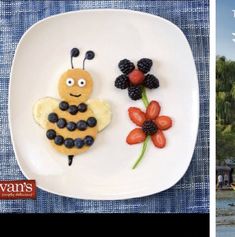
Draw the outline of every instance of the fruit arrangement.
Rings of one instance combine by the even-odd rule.
[[[172,121],[170,117],[163,115],[159,116],[161,108],[158,102],[154,100],[149,103],[146,92],[145,88],[154,89],[159,87],[159,81],[154,75],[150,74],[145,74],[150,71],[153,64],[152,60],[147,58],[141,58],[137,63],[137,70],[133,63],[127,59],[121,60],[118,65],[123,74],[117,77],[114,84],[116,88],[123,89],[128,89],[128,93],[129,97],[133,100],[137,100],[142,99],[143,102],[146,108],[146,112],[144,112],[140,109],[136,107],[130,107],[128,110],[129,117],[133,123],[139,127],[132,130],[128,135],[126,139],[127,144],[131,145],[141,143],[143,142],[142,150],[140,155],[133,166],[133,169],[135,169],[142,159],[145,153],[149,139],[151,138],[152,142],[156,148],[164,148],[166,144],[166,139],[162,131],[169,129],[172,125]]]
[[[122,74],[116,78],[115,83],[115,87],[119,89],[128,89],[128,93],[129,97],[133,100],[137,100],[142,99],[146,105],[146,102],[147,104],[146,97],[145,88],[151,89],[155,89],[159,87],[159,81],[155,76],[151,74],[147,74],[151,69],[153,63],[151,59],[145,58],[141,58],[137,63],[137,68],[136,70],[135,66],[130,60],[126,59],[121,60],[118,65],[119,68],[123,74]]]

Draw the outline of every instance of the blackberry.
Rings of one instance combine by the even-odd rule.
[[[145,58],[140,59],[137,63],[137,65],[138,69],[144,73],[145,73],[149,72],[152,66],[152,64],[153,64],[151,59]]]
[[[156,133],[157,132],[157,128],[155,123],[154,122],[150,120],[147,120],[143,123],[142,128],[143,130],[146,135],[152,135]]]
[[[130,86],[128,89],[128,93],[129,97],[133,100],[137,100],[142,98],[142,90],[141,86]]]
[[[159,86],[159,81],[155,76],[151,74],[147,74],[145,77],[144,82],[144,86],[150,89],[158,88]]]
[[[123,75],[118,76],[115,81],[115,87],[121,89],[126,89],[129,85],[129,80],[128,76],[123,74]]]
[[[128,74],[135,69],[135,67],[133,63],[127,59],[124,59],[120,61],[118,65],[118,66],[122,73],[123,72],[124,74]]]

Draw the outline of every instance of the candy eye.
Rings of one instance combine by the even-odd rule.
[[[69,86],[73,86],[74,84],[74,79],[70,78],[69,77],[66,81],[66,85]]]
[[[78,82],[78,86],[80,87],[84,87],[86,84],[86,80],[84,79],[79,79]]]

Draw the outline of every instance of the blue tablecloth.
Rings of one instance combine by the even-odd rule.
[[[198,137],[192,161],[188,170],[185,175],[175,186],[164,192],[146,197],[127,200],[115,201],[97,201],[73,199],[54,195],[38,189],[37,200],[16,200],[12,201],[0,200],[0,212],[6,213],[10,212],[31,213],[50,213],[55,212],[64,213],[92,213],[96,212],[113,213],[167,213],[171,212],[178,213],[209,213],[209,0],[155,1],[126,1],[122,0],[116,1],[51,1],[0,1],[0,180],[5,180],[24,179],[16,161],[11,142],[8,123],[7,105],[8,103],[8,90],[10,69],[15,49],[23,33],[32,25],[39,20],[58,13],[82,9],[111,8],[131,9],[146,12],[160,16],[169,20],[180,27],[188,39],[191,46],[196,64],[200,88],[200,123]]]

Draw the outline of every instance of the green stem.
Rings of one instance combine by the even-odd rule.
[[[146,108],[147,108],[147,107],[149,103],[147,96],[145,87],[143,87],[142,90],[142,100]]]
[[[141,153],[139,157],[133,166],[132,169],[135,169],[139,163],[142,159],[146,150],[148,142],[150,137],[148,135],[143,144]]]

